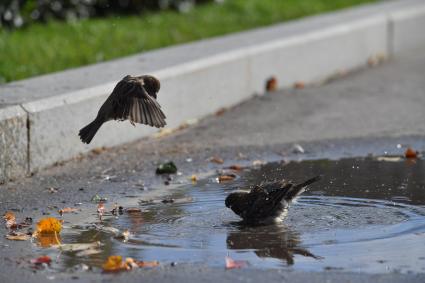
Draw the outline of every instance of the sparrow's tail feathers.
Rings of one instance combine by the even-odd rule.
[[[103,123],[103,121],[99,119],[95,119],[95,120],[83,128],[79,131],[79,135],[82,142],[85,143],[89,144]]]
[[[300,195],[305,191],[306,187],[310,185],[315,182],[319,181],[321,178],[321,176],[316,176],[300,184],[298,184],[292,187],[287,193],[284,200],[291,201]]]

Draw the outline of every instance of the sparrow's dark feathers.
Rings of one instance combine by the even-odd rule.
[[[253,188],[249,193],[243,192],[236,192],[229,195],[225,201],[225,205],[230,208],[246,222],[255,223],[263,223],[281,221],[284,217],[291,201],[303,192],[307,186],[319,180],[319,176],[297,185],[293,185],[292,183],[286,183],[285,181],[264,183]]]
[[[151,79],[154,77],[145,76],[136,77],[127,76],[117,84],[110,97],[113,107],[110,119],[118,120],[129,120],[133,123],[139,123],[148,125],[159,128],[166,125],[165,116],[161,109],[161,107],[156,100],[156,94],[159,89],[159,81]]]
[[[166,125],[165,119],[166,117],[162,111],[160,105],[156,100],[158,92],[160,88],[160,82],[155,77],[147,75],[137,77],[133,77],[128,75],[121,80],[115,87],[111,94],[103,104],[99,110],[96,119],[88,125],[80,130],[79,134],[81,139],[85,143],[90,143],[96,133],[103,123],[112,120],[117,120],[122,121],[128,119],[132,124],[139,123],[148,125],[159,128]]]

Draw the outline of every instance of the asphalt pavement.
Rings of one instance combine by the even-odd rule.
[[[138,194],[141,198],[154,196],[156,192],[144,192],[136,185],[142,182],[153,188],[164,181],[154,174],[157,163],[167,160],[173,160],[183,174],[189,175],[214,169],[218,166],[207,161],[209,156],[220,155],[228,165],[242,157],[249,162],[259,159],[268,160],[303,158],[335,158],[351,156],[381,155],[386,153],[403,154],[397,144],[410,145],[421,152],[425,152],[425,46],[389,59],[379,65],[340,76],[323,84],[283,90],[264,94],[165,136],[148,138],[120,147],[96,150],[90,154],[56,165],[33,176],[5,184],[0,186],[0,197],[1,213],[13,208],[19,216],[30,215],[37,220],[50,207],[67,207],[79,202],[89,206],[91,197],[96,194],[112,198],[122,195]],[[32,256],[32,250],[26,242],[12,242],[2,238],[0,242],[1,259],[0,264],[0,282],[45,282],[52,278],[68,282],[79,280],[86,282],[111,281],[146,282],[205,281],[240,282],[244,281],[269,280],[289,282],[425,282],[425,274],[365,274],[333,271],[315,272],[268,270],[247,269],[227,271],[202,264],[182,264],[178,266],[110,275],[88,273],[56,273],[36,272],[21,263]],[[306,152],[300,155],[294,152],[294,144],[300,144]],[[2,225],[0,234],[6,234],[6,230]],[[51,193],[51,188],[56,188],[57,192]]]

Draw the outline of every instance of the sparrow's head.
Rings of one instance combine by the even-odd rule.
[[[157,96],[158,91],[159,93],[160,87],[160,81],[156,78],[152,76],[148,75],[144,76],[142,76],[143,82],[143,86],[150,96],[154,97],[156,100]]]

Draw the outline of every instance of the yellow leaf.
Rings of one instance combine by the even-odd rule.
[[[109,256],[107,260],[102,266],[104,272],[115,272],[123,270],[126,270],[126,265],[123,261],[121,256]]]
[[[37,224],[37,233],[40,234],[51,234],[60,233],[62,226],[61,221],[53,217],[47,217],[49,218],[44,218],[40,220]]]

